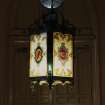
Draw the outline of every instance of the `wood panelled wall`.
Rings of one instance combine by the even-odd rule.
[[[15,96],[14,98],[15,92],[15,91],[11,89],[15,89],[17,87],[14,85],[12,85],[14,80],[12,80],[12,71],[14,71],[12,65],[12,63],[15,58],[13,58],[13,53],[15,48],[13,47],[14,45],[13,39],[9,42],[13,44],[13,45],[8,45],[7,40],[8,40],[8,30],[11,28],[27,26],[32,23],[33,23],[34,19],[35,17],[35,19],[39,18],[37,7],[38,9],[39,7],[36,2],[40,0],[1,0],[0,3],[0,105],[12,105],[15,101],[14,102]],[[78,0],[80,1],[74,0],[65,0],[66,3],[65,4],[64,9],[65,7],[64,13],[65,17],[71,19],[69,20],[76,24],[78,25],[76,26],[87,26],[95,28],[94,32],[96,33],[97,38],[97,48],[99,49],[95,49],[95,51],[93,55],[95,56],[95,61],[96,67],[91,66],[96,69],[92,69],[92,73],[94,80],[93,78],[92,85],[92,103],[95,105],[105,105],[105,75],[104,77],[105,71],[105,63],[104,65],[105,59],[105,34],[105,28],[104,30],[105,24],[105,5],[104,7],[105,1],[103,0]],[[9,55],[7,54],[8,52],[8,46],[12,46],[10,47],[9,48]],[[11,39],[15,36],[17,32],[13,35],[13,36]],[[98,61],[96,56],[100,57]],[[75,79],[76,78],[77,78],[79,84],[79,82],[81,79],[79,81],[76,75]],[[98,70],[97,71],[98,67],[98,64],[100,69]],[[8,80],[8,73],[9,75],[9,79],[11,80]],[[8,64],[9,62],[9,70],[8,68]],[[14,38],[14,40],[17,39],[19,38]],[[8,57],[10,58],[9,61],[8,61]],[[20,33],[16,35],[19,36],[17,35],[22,34]],[[32,2],[32,4],[28,3],[31,2]],[[9,95],[9,99],[8,100],[8,95]],[[94,44],[91,45],[95,46]],[[98,53],[98,54],[95,53],[99,52]],[[21,4],[22,2],[22,6]],[[32,9],[32,13],[31,11]],[[100,80],[99,78],[100,76]],[[9,85],[9,89],[8,87]]]
[[[9,105],[95,105],[94,102],[97,96],[95,96],[95,93],[97,93],[97,87],[94,78],[95,80],[94,74],[95,76],[96,58],[96,46],[95,39],[94,35],[90,34],[83,34],[83,33],[75,37],[74,46],[75,44],[74,51],[74,86],[71,88],[69,85],[63,86],[62,85],[54,86],[52,90],[49,90],[48,86],[44,85],[45,86],[40,86],[36,85],[34,92],[30,87],[30,81],[28,75],[29,52],[29,38],[30,37],[26,36],[25,32],[20,30],[17,30],[9,34]]]

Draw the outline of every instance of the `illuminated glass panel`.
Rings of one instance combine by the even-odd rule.
[[[43,76],[47,76],[47,34],[45,33],[41,33],[40,35],[36,35],[35,33],[35,35],[31,35],[30,40],[30,71],[29,69],[30,73],[30,77],[36,77]]]
[[[53,35],[53,74],[54,76],[69,77],[73,77],[73,44],[72,35],[70,34],[63,34],[59,32],[54,32]]]

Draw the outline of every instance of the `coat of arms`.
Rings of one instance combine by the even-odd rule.
[[[58,53],[60,61],[64,63],[68,58],[68,51],[65,45],[65,43],[61,43],[61,45],[59,49],[58,48]]]
[[[43,55],[43,51],[39,45],[36,49],[34,55],[35,53],[35,57],[34,58],[37,63],[40,63],[41,59],[42,61]]]

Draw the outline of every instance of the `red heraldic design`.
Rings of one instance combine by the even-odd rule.
[[[34,58],[37,63],[40,63],[41,59],[42,61],[43,55],[43,51],[40,46],[38,46],[35,51],[35,57]]]
[[[63,61],[67,60],[68,56],[68,51],[66,47],[65,48],[65,43],[61,43],[61,45],[58,51],[59,53],[59,57],[61,61]]]

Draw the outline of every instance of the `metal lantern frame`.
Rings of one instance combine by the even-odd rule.
[[[40,34],[41,33],[46,32],[47,34],[47,60],[48,64],[54,65],[53,64],[53,32],[60,32],[64,34],[71,34],[73,38],[74,41],[74,39],[75,33],[75,27],[71,24],[70,24],[62,18],[61,22],[59,21],[58,14],[56,12],[52,11],[51,11],[46,15],[42,17],[44,18],[42,18],[38,21],[29,27],[29,35],[35,34],[36,35]],[[53,75],[53,67],[51,72],[48,71],[48,66],[47,68],[48,76],[32,77],[30,77],[31,81],[34,81],[32,82],[36,81],[38,82],[43,81],[47,81],[50,88],[51,88],[54,81],[59,80],[63,82],[64,83],[66,81],[70,81],[72,85],[73,83],[73,77],[68,77],[56,76]],[[73,75],[74,77],[74,69],[73,71]],[[73,44],[74,42],[73,40]],[[73,45],[74,47],[74,43]],[[74,63],[73,64],[74,66]]]

